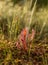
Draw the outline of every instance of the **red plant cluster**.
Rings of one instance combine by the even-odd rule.
[[[28,29],[26,28],[22,30],[19,36],[19,38],[17,42],[16,41],[16,46],[18,49],[22,49],[27,50],[27,38],[31,40],[33,40],[35,35],[35,31],[36,30],[32,29],[32,33],[30,34],[28,33]]]

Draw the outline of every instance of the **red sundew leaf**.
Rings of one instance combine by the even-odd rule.
[[[21,31],[21,36],[22,34],[25,38],[27,34],[27,32],[28,32],[26,28]]]
[[[16,46],[19,50],[21,48],[20,45],[20,43],[18,42],[16,42]]]
[[[24,37],[21,39],[22,45],[24,50],[27,49],[26,39]]]
[[[24,50],[27,49],[27,45],[26,40],[27,32],[28,32],[26,28],[22,30],[20,36],[20,38],[19,39],[22,44]]]
[[[32,33],[30,34],[28,34],[28,40],[30,41],[34,39],[35,35],[35,31],[36,30],[32,29]]]
[[[27,50],[27,45],[25,39],[22,43],[23,45],[23,49],[26,50]]]

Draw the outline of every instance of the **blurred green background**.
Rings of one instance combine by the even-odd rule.
[[[28,25],[31,17],[31,12],[33,7],[36,0],[0,0],[0,31],[1,37],[3,34],[3,37],[1,38],[5,39],[3,38],[8,39],[12,39],[12,37],[15,41],[16,39],[20,33],[23,28]],[[32,21],[30,27],[30,32],[32,28],[35,28],[36,32],[36,39],[38,39],[38,37],[43,38],[45,39],[46,37],[48,40],[48,0],[37,0],[37,3],[35,7],[36,7],[35,10],[34,14],[33,12]],[[38,36],[38,32],[40,32],[40,35]]]

